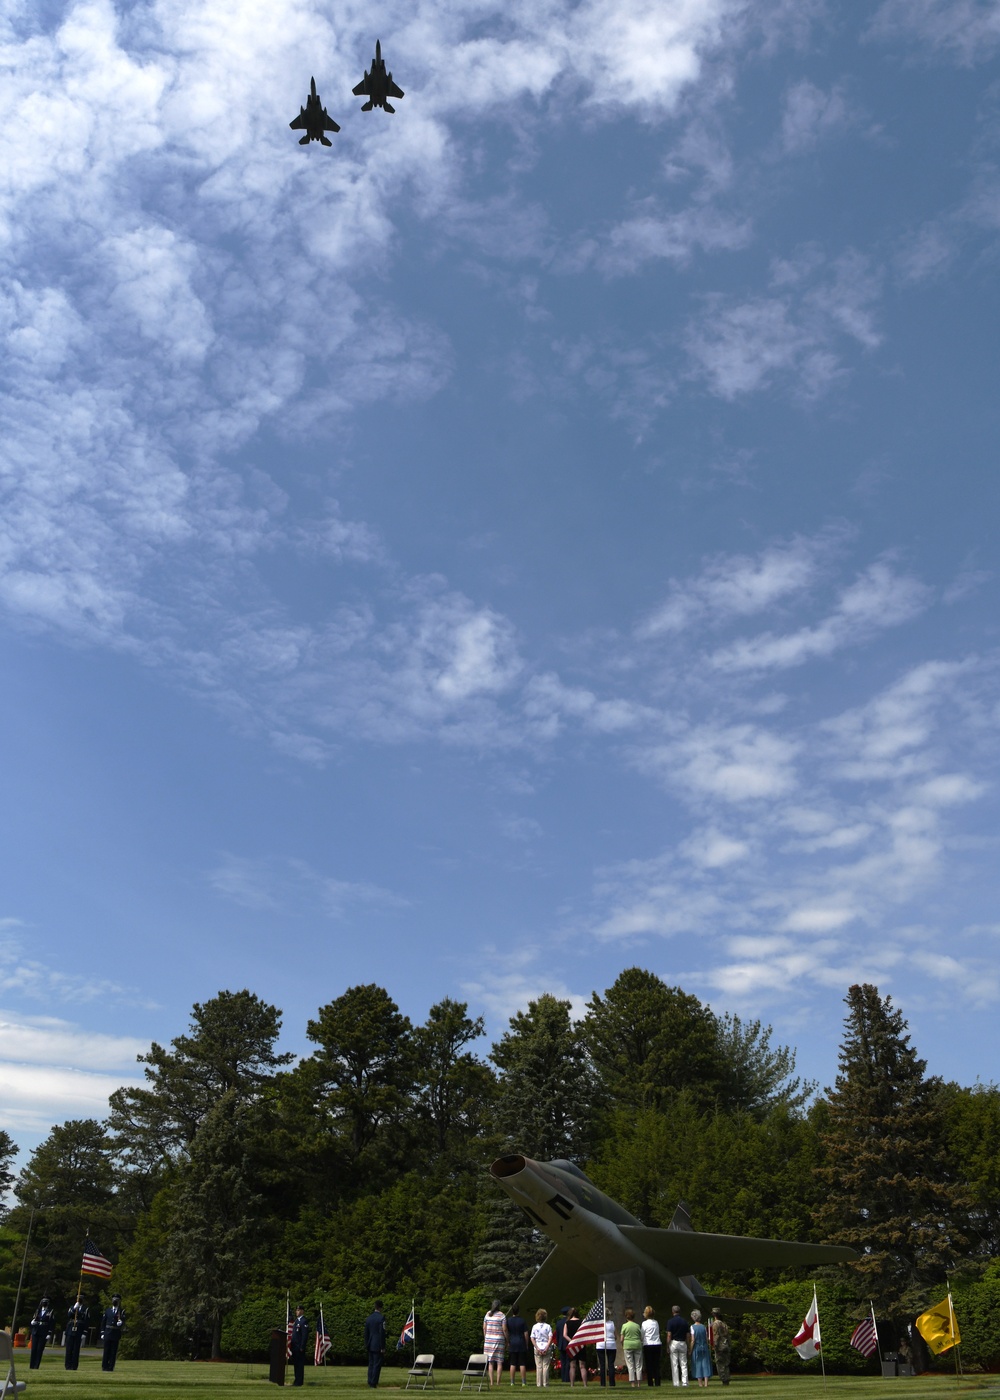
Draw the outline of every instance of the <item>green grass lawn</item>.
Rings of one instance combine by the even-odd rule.
[[[184,1400],[227,1400],[252,1394],[271,1395],[265,1364],[120,1361],[114,1373],[103,1373],[98,1356],[83,1356],[78,1372],[66,1372],[60,1350],[46,1354],[39,1372],[28,1372],[26,1355],[17,1358],[18,1377],[28,1382],[24,1400],[140,1400],[175,1395]],[[972,1393],[1000,1395],[1000,1376],[972,1376],[960,1381],[944,1376],[897,1379],[832,1377],[825,1384],[820,1377],[791,1375],[778,1377],[736,1376],[726,1393],[714,1378],[709,1387],[717,1399],[743,1400],[788,1400],[801,1396],[813,1400],[888,1400],[899,1392],[898,1400],[949,1400]],[[364,1367],[307,1368],[304,1388],[346,1396],[368,1394]],[[457,1369],[438,1372],[435,1389],[457,1396],[462,1375]],[[380,1389],[398,1392],[405,1386],[406,1372],[394,1367],[383,1370]],[[549,1387],[554,1400],[561,1400],[562,1386],[558,1381]],[[620,1400],[627,1400],[628,1386],[615,1387]],[[506,1383],[500,1395],[510,1393]],[[537,1389],[529,1380],[528,1392]],[[691,1400],[698,1392],[691,1385]]]

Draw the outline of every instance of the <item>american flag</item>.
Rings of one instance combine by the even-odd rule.
[[[405,1322],[397,1344],[397,1350],[401,1349],[408,1343],[414,1341],[415,1331],[415,1315],[414,1308],[411,1306],[411,1310]]]
[[[85,1245],[81,1267],[81,1273],[96,1276],[107,1279],[111,1277],[112,1271],[112,1266],[110,1262],[100,1251],[94,1242],[88,1238]]]
[[[877,1349],[877,1334],[873,1315],[862,1320],[857,1326],[851,1336],[850,1345],[867,1357],[871,1357]]]
[[[286,1294],[286,1361],[291,1360],[292,1348],[292,1337],[294,1322],[291,1312],[289,1299]]]
[[[323,1363],[326,1355],[331,1348],[331,1340],[326,1330],[321,1306],[320,1311],[320,1317],[317,1327],[314,1354],[314,1363],[317,1367]]]
[[[569,1356],[573,1357],[588,1343],[604,1342],[605,1338],[605,1330],[604,1319],[605,1312],[603,1295],[595,1303],[583,1319],[568,1345],[567,1350]]]

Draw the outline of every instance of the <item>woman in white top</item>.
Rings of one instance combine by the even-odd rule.
[[[661,1366],[662,1346],[660,1330],[652,1306],[647,1306],[644,1311],[641,1327],[644,1368],[648,1386],[661,1386]]]
[[[536,1385],[547,1387],[553,1337],[553,1331],[547,1320],[547,1312],[540,1308],[536,1313],[536,1320],[530,1334],[536,1362]]]

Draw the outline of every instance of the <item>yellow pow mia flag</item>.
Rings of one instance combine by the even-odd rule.
[[[950,1294],[945,1299],[916,1318],[916,1326],[931,1352],[936,1355],[941,1354],[961,1343],[961,1337]]]

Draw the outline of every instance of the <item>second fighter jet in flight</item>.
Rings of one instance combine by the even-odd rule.
[[[307,106],[300,109],[299,115],[289,123],[291,128],[304,130],[305,134],[300,138],[299,145],[306,145],[311,141],[316,140],[328,147],[333,144],[324,133],[330,131],[335,133],[340,131],[340,126],[330,118],[317,93],[315,79],[311,78],[311,92],[307,99]]]
[[[381,56],[380,41],[377,40],[375,55],[370,70],[366,71],[362,81],[353,88],[354,95],[364,95],[369,99],[362,107],[362,111],[369,111],[375,106],[381,107],[390,114],[396,110],[387,99],[391,97],[402,98],[405,94],[393,81],[391,72],[387,73],[385,62]]]

